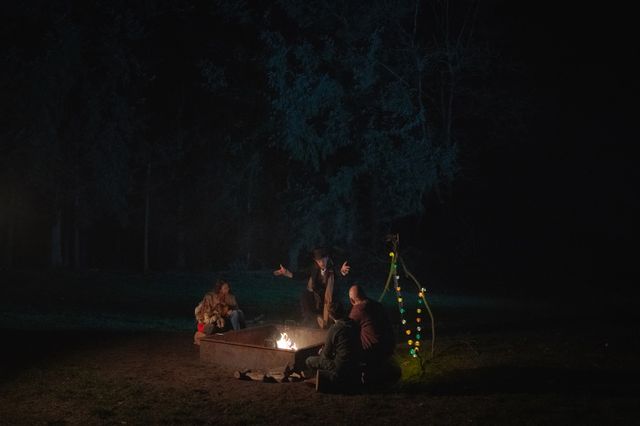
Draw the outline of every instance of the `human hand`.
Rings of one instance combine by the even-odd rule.
[[[287,269],[281,264],[280,263],[280,268],[277,270],[273,271],[273,274],[276,276],[284,276],[291,277],[291,272]]]
[[[341,267],[340,269],[340,273],[344,276],[348,275],[348,274],[350,270],[350,266],[349,266],[347,261],[345,261]]]

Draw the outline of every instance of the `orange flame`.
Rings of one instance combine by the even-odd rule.
[[[288,337],[287,333],[281,333],[281,337],[276,342],[278,348],[280,349],[284,349],[296,351],[297,347],[295,343]]]

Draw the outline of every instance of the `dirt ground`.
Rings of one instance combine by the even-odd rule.
[[[396,353],[404,375],[395,387],[354,395],[319,394],[305,383],[267,383],[236,380],[230,372],[200,361],[198,347],[192,344],[193,307],[211,285],[213,273],[137,275],[101,272],[27,271],[0,275],[0,357],[0,425],[137,425],[356,424],[502,425],[640,424],[640,318],[632,299],[618,306],[599,297],[593,300],[571,298],[543,300],[482,298],[435,293],[432,299],[436,317],[437,339],[435,357],[426,361],[424,371],[399,342]],[[283,309],[298,299],[299,287],[278,281],[268,272],[231,276],[249,319],[264,314],[266,321],[282,321],[294,314]]]
[[[506,330],[451,332],[440,339],[436,356],[421,376],[415,360],[400,356],[404,378],[398,385],[390,389],[354,395],[319,394],[306,383],[267,383],[236,380],[229,372],[199,361],[199,347],[193,345],[191,332],[147,332],[141,333],[60,331],[43,333],[4,330],[4,354],[0,380],[0,423],[4,425],[135,424],[441,424],[639,424],[640,370],[636,367],[638,350],[637,330],[622,330],[612,333],[610,328],[592,323],[578,329],[571,327],[541,327]]]

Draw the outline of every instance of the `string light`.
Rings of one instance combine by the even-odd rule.
[[[404,306],[404,299],[401,293],[401,287],[399,282],[400,278],[397,272],[397,267],[398,257],[395,252],[390,252],[389,254],[391,262],[391,275],[394,281],[394,287],[396,291],[396,298],[401,316],[401,322],[405,329],[405,333],[408,337],[412,335],[412,331],[409,327],[407,319],[405,317],[406,310]],[[421,319],[423,301],[426,292],[425,288],[421,288],[418,293],[417,301],[416,316],[415,320],[416,324],[416,333],[414,336],[415,340],[411,338],[407,340],[410,355],[414,357],[418,357],[419,348],[421,345],[421,327],[422,317]]]

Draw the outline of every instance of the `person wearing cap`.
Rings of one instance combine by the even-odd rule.
[[[299,280],[307,278],[307,286],[302,292],[300,301],[303,319],[303,323],[308,326],[317,326],[321,328],[325,328],[329,326],[329,309],[332,303],[335,290],[336,281],[336,277],[343,277],[349,274],[350,268],[347,261],[344,262],[338,271],[334,271],[333,261],[331,259],[328,252],[325,248],[319,247],[312,250],[312,255],[314,262],[311,271],[305,271],[294,273],[287,269],[281,264],[279,269],[272,272],[277,276],[283,276]]]
[[[315,386],[317,391],[350,391],[356,389],[361,383],[361,373],[358,367],[360,342],[357,324],[347,316],[347,311],[340,302],[336,301],[329,309],[329,315],[334,322],[327,332],[324,344],[318,356],[311,356],[305,359],[306,367],[312,372],[316,372]]]

